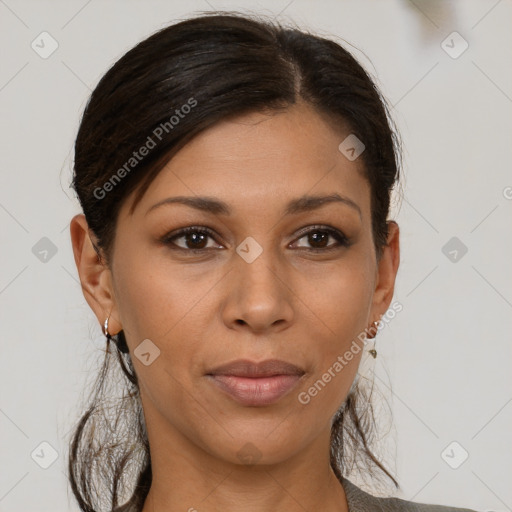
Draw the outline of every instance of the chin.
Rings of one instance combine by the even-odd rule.
[[[300,450],[300,441],[289,436],[281,436],[287,439],[286,443],[280,438],[269,436],[270,429],[264,432],[247,434],[243,436],[229,437],[224,446],[220,443],[212,443],[210,453],[216,457],[223,459],[230,463],[241,465],[270,465],[277,464],[287,459]]]

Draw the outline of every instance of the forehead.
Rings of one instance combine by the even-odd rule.
[[[215,197],[230,204],[234,212],[246,213],[249,209],[255,213],[281,207],[291,199],[307,194],[313,195],[338,193],[348,197],[358,204],[365,216],[369,214],[369,187],[363,173],[363,162],[361,157],[351,162],[337,148],[350,132],[346,125],[335,126],[317,113],[310,106],[300,103],[280,113],[251,113],[217,123],[194,138],[173,157],[152,182],[135,210],[135,215],[143,215],[153,204],[170,196],[204,196]]]

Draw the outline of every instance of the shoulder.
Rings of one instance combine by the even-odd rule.
[[[418,503],[397,498],[381,498],[370,495],[345,478],[343,478],[342,483],[346,496],[349,507],[349,512],[447,512],[451,511],[460,512],[477,512],[474,510],[470,509],[439,505]]]

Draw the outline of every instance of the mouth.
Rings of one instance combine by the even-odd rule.
[[[206,376],[217,388],[242,405],[247,406],[263,406],[270,405],[278,401],[295,388],[306,372],[300,367],[284,361],[274,359],[257,363],[247,360],[238,360],[221,366],[209,371]]]

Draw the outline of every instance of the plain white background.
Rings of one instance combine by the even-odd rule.
[[[259,2],[183,1],[38,1],[0,0],[0,45],[3,53],[0,74],[0,105],[2,124],[0,170],[1,265],[0,270],[1,387],[0,396],[0,512],[77,511],[65,478],[68,432],[80,411],[80,398],[86,379],[92,379],[105,342],[100,329],[81,292],[70,243],[69,219],[81,210],[69,187],[73,159],[72,146],[86,98],[109,67],[134,44],[165,25],[206,9],[250,10],[291,20],[322,35],[341,38],[357,47],[346,46],[375,78],[391,105],[404,141],[404,198],[397,198],[393,216],[401,226],[401,260],[395,296],[404,308],[377,336],[376,382],[391,402],[395,425],[387,440],[387,466],[394,470],[403,489],[399,496],[416,501],[498,511],[512,510],[512,381],[510,366],[512,359],[512,246],[511,242],[512,184],[512,4],[509,0],[413,1],[405,0],[353,1],[264,0]],[[45,30],[59,43],[55,53],[43,59],[30,45]],[[44,263],[37,255],[37,245],[44,236],[51,240],[56,252]],[[57,460],[45,470],[35,460],[34,452],[50,457],[53,450],[57,451]],[[457,261],[452,246],[444,247],[454,237],[458,238]]]

